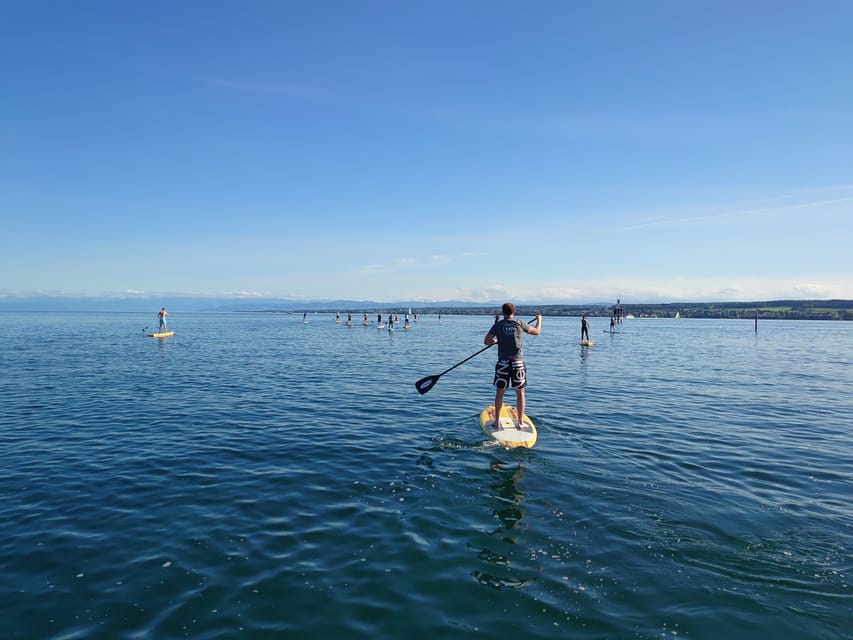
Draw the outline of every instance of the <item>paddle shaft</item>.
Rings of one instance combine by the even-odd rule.
[[[484,351],[492,347],[496,343],[492,343],[494,344],[487,345],[473,354],[467,357],[434,377],[437,378],[445,374],[478,355]]]

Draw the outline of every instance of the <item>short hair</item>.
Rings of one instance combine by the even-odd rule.
[[[502,305],[502,314],[505,316],[509,316],[515,314],[515,308],[514,304],[510,302],[507,302]]]

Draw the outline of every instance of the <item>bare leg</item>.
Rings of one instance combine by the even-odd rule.
[[[517,403],[518,423],[518,428],[519,430],[523,429],[523,420],[525,408],[525,388],[516,388]]]
[[[497,388],[495,398],[495,426],[499,428],[500,422],[500,416],[503,404],[504,397],[505,393],[505,388]]]

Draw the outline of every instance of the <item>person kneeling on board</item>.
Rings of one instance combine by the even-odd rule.
[[[502,305],[503,319],[496,322],[484,338],[484,345],[498,344],[498,356],[493,383],[496,388],[495,401],[495,419],[499,423],[506,389],[511,384],[516,391],[518,422],[518,429],[522,429],[525,406],[526,370],[523,358],[522,339],[523,333],[539,336],[541,329],[542,315],[536,314],[536,327],[514,317],[515,307],[510,301]]]

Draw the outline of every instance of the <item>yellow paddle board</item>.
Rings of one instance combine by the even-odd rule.
[[[523,419],[523,429],[517,429],[518,419],[517,409],[503,405],[499,422],[495,425],[495,405],[491,405],[480,413],[480,425],[483,431],[491,438],[508,447],[533,447],[537,440],[537,430],[532,420],[526,414]]]
[[[169,332],[153,333],[148,334],[149,337],[158,338],[162,338],[169,337],[174,335],[174,331],[167,331]]]
[[[594,342],[590,340],[581,340],[580,343],[581,346],[593,346],[594,344]]]

